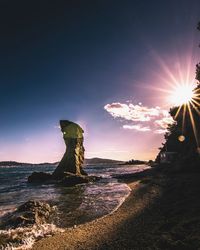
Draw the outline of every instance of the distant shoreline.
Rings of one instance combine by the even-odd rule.
[[[0,164],[0,166],[35,166],[50,165],[54,165],[58,164],[58,162],[52,163],[46,163],[48,162],[42,163],[26,163],[22,162],[10,161],[1,161]]]
[[[59,163],[60,162],[55,162],[51,163],[47,162],[41,163],[29,163],[13,161],[0,161],[0,166],[14,166],[12,165],[19,166],[34,166],[51,165],[58,165]],[[86,157],[84,164],[85,165],[89,165],[106,164],[121,164],[125,162],[123,161],[115,160],[111,159],[97,158],[91,158],[87,159]]]
[[[149,162],[137,160],[133,161],[135,162],[131,161],[123,161],[111,159],[98,158],[96,157],[94,158],[86,158],[84,161],[84,166],[95,165],[104,165],[108,164],[125,165],[139,165],[146,164]],[[35,163],[31,163],[12,161],[0,161],[0,167],[3,166],[37,166],[50,165],[54,165],[56,166],[60,163],[58,162],[52,162]]]

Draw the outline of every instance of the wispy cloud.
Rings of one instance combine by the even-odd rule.
[[[61,129],[60,125],[54,125],[54,129]]]
[[[157,134],[163,134],[167,132],[167,129],[169,125],[174,123],[174,121],[172,117],[166,114],[164,114],[165,116],[160,118],[159,120],[155,120],[154,123],[156,127],[156,130],[154,132]]]
[[[117,153],[126,153],[130,151],[124,150],[104,150],[102,151],[87,151],[87,154],[94,155],[96,155],[102,153],[114,153],[112,152]]]
[[[143,127],[139,124],[135,125],[123,125],[123,128],[126,129],[135,130],[143,132],[146,132],[152,130],[148,127]]]
[[[169,117],[162,117],[161,119],[157,120],[154,121],[155,124],[160,127],[164,129],[165,129],[169,126],[168,125],[173,123],[175,121],[171,118],[173,117],[171,117],[167,116]]]
[[[158,134],[165,133],[168,126],[168,125],[173,123],[174,122],[168,111],[160,108],[161,107],[151,107],[143,106],[141,103],[136,105],[129,103],[127,104],[118,102],[114,102],[114,103],[104,105],[104,109],[113,117],[122,119],[122,120],[131,122],[131,124],[124,124],[122,127],[125,129],[134,130],[143,132],[152,131]],[[134,122],[141,122],[136,124]],[[145,123],[145,126],[142,125]]]
[[[154,133],[159,134],[165,134],[167,131],[167,129],[156,129],[154,132]]]

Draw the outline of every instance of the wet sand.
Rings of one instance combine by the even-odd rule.
[[[43,239],[35,243],[33,247],[34,250],[46,250],[52,249],[56,250],[91,249],[146,249],[198,249],[200,246],[200,207],[199,195],[200,189],[200,174],[177,174],[167,175],[159,172],[148,175],[134,177],[130,175],[123,178],[132,190],[130,195],[118,210],[107,216],[85,224],[72,228],[66,229],[65,233],[59,233],[52,237]]]

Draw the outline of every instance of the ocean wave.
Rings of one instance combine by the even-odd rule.
[[[60,228],[53,224],[46,224],[36,225],[36,224],[31,227],[19,227],[15,229],[4,230],[0,230],[0,250],[21,250],[30,249],[36,241],[44,237],[46,237],[51,236],[58,232],[64,232],[64,229]]]
[[[130,173],[141,171],[148,166],[135,167],[128,166],[117,166],[113,167],[109,166],[104,167],[99,166],[87,169],[88,175],[102,176],[103,178],[99,182],[85,184],[74,187],[62,187],[51,185],[46,185],[36,186],[27,184],[27,177],[30,171],[30,168],[21,168],[21,173],[18,167],[6,170],[0,169],[1,177],[1,192],[0,217],[5,215],[7,212],[11,212],[23,203],[30,199],[42,200],[48,202],[52,205],[57,206],[58,210],[55,220],[47,222],[53,222],[53,224],[44,224],[39,226],[35,225],[31,227],[26,227],[7,230],[0,230],[0,250],[29,249],[34,243],[36,241],[46,236],[52,235],[63,230],[62,228],[64,228],[85,223],[107,215],[117,210],[128,196],[130,193],[130,188],[124,183],[120,183],[117,179],[113,178],[113,175]],[[20,172],[18,175],[12,173],[16,170]],[[44,172],[46,168],[41,168]],[[48,171],[52,170],[49,166]]]

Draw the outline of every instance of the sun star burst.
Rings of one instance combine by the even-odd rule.
[[[182,105],[187,104],[192,101],[195,96],[194,89],[194,85],[190,84],[192,85],[180,85],[175,88],[172,92],[172,93],[169,98],[171,100],[169,100],[173,105],[178,106]]]
[[[192,126],[197,145],[197,148],[199,148],[199,141],[197,127],[195,123],[194,114],[195,111],[199,116],[200,114],[199,108],[200,106],[200,101],[199,103],[200,98],[199,93],[197,89],[194,85],[179,85],[181,86],[177,86],[175,90],[170,97],[170,99],[173,105],[177,106],[177,111],[175,115],[175,119],[177,118],[181,110],[183,109],[182,115],[183,113],[182,126],[182,131],[184,134],[184,129],[186,112],[188,112]],[[183,136],[185,138],[182,134],[178,139]],[[185,140],[178,140],[182,142]],[[192,110],[193,107],[193,112]]]
[[[153,71],[155,77],[155,81],[152,85],[148,85],[144,84],[143,87],[148,88],[155,91],[155,99],[159,100],[162,107],[168,108],[172,109],[175,108],[176,112],[173,116],[175,122],[180,114],[182,117],[182,134],[177,138],[180,142],[184,142],[186,138],[185,135],[185,128],[187,119],[188,117],[191,124],[196,141],[197,147],[197,151],[200,152],[200,138],[199,123],[198,125],[196,117],[200,116],[200,83],[194,79],[194,69],[195,65],[193,63],[193,50],[191,46],[191,50],[188,51],[184,57],[180,58],[178,56],[174,56],[175,63],[168,62],[168,59],[164,59],[155,51],[153,51],[153,56],[156,61],[158,65],[159,70]]]

